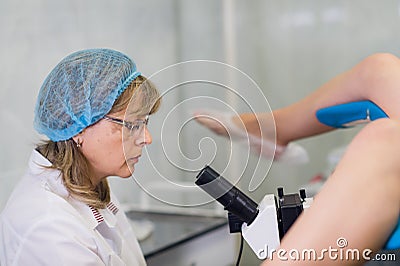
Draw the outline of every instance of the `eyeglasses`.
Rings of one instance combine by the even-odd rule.
[[[144,127],[148,125],[149,118],[148,114],[145,118],[146,119],[138,119],[134,121],[136,122],[132,122],[108,116],[104,116],[103,119],[123,126],[129,130],[131,136],[135,136],[139,135],[142,131]]]

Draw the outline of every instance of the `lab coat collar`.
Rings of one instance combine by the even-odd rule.
[[[110,201],[105,209],[97,209],[91,206],[88,207],[91,211],[93,216],[97,222],[97,227],[100,223],[104,222],[110,227],[115,227],[117,221],[115,216],[118,212],[119,210],[117,206],[111,201]]]
[[[47,169],[43,167],[47,167],[52,165],[50,161],[42,155],[35,149],[31,154],[31,156],[29,162],[29,166],[31,173],[35,174],[36,175],[44,173],[44,171],[47,171]]]
[[[37,150],[33,150],[29,164],[29,169],[32,175],[38,178],[44,187],[46,189],[58,195],[63,198],[73,206],[81,215],[91,229],[95,229],[99,224],[105,222],[110,227],[115,227],[117,220],[115,216],[119,210],[117,206],[111,201],[110,201],[105,209],[97,209],[87,205],[69,196],[69,193],[65,187],[62,180],[60,171],[55,169],[45,168],[52,165],[50,161],[42,155]]]
[[[50,161],[42,155],[36,150],[33,150],[29,163],[29,169],[30,173],[36,180],[40,182],[42,186],[47,190],[52,192],[65,199],[69,202],[69,194],[62,181],[61,173],[58,169],[46,168],[52,165]]]

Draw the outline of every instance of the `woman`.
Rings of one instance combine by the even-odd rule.
[[[159,94],[155,87],[137,71],[135,63],[124,54],[110,49],[91,49],[76,52],[66,57],[53,69],[44,82],[39,93],[36,106],[34,125],[38,132],[47,136],[49,140],[38,145],[32,152],[28,170],[13,192],[0,217],[0,265],[146,265],[145,260],[124,212],[120,210],[118,201],[110,191],[107,181],[107,176],[129,177],[140,157],[144,147],[152,142],[151,136],[147,128],[148,116],[156,111],[160,103]]]
[[[366,250],[377,251],[386,245],[389,247],[398,245],[398,230],[395,240],[392,235],[398,223],[400,212],[400,83],[400,59],[391,54],[376,54],[366,58],[351,69],[339,75],[323,85],[313,93],[293,105],[264,114],[242,114],[238,117],[233,117],[228,122],[209,118],[214,116],[208,113],[197,114],[199,122],[221,135],[228,135],[227,128],[236,127],[231,132],[245,131],[249,133],[251,144],[264,154],[271,154],[276,127],[276,139],[277,149],[275,158],[280,159],[287,153],[292,153],[288,144],[295,140],[323,133],[334,129],[320,123],[315,116],[316,111],[324,107],[361,100],[370,100],[379,106],[391,119],[377,119],[365,126],[349,145],[343,157],[321,191],[315,198],[311,208],[300,217],[283,239],[279,248],[285,251],[296,250],[300,252],[314,249],[319,259],[290,259],[287,252],[282,258],[274,257],[270,260],[266,260],[263,265],[358,265],[374,257],[369,253],[366,258],[360,255],[359,259],[333,258],[322,252],[330,247],[340,249],[337,244],[338,239],[346,239],[347,245],[343,248],[348,250],[357,249],[360,253]],[[267,145],[263,145],[262,138]]]

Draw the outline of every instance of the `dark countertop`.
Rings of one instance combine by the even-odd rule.
[[[146,259],[150,258],[150,257],[186,242],[192,239],[205,234],[221,227],[227,224],[227,219],[223,217],[212,217],[180,214],[166,213],[161,213],[138,211],[127,211],[127,217],[134,220],[148,220],[154,223],[154,230],[150,236],[139,242]]]

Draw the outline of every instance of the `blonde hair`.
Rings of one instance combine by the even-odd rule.
[[[70,196],[90,206],[97,208],[105,208],[110,201],[110,191],[107,179],[101,180],[96,186],[92,184],[91,179],[92,175],[89,162],[77,146],[72,138],[67,140],[55,142],[50,140],[45,141],[37,146],[37,150],[53,164],[47,168],[60,170],[63,182]],[[114,103],[109,113],[112,114],[125,110],[129,107],[129,111],[137,115],[153,114],[157,111],[161,103],[160,95],[154,84],[141,75],[137,77],[117,99]]]

